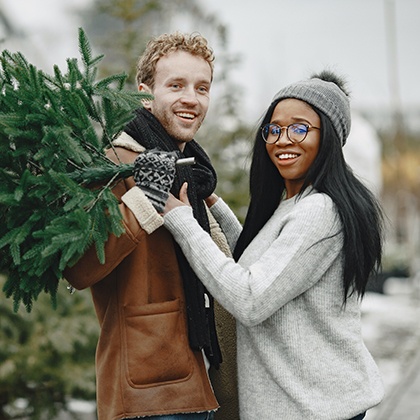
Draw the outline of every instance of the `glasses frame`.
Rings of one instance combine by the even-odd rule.
[[[269,144],[273,144],[277,143],[281,136],[283,132],[283,129],[286,129],[286,133],[288,140],[294,144],[298,144],[303,142],[306,138],[308,134],[311,129],[316,129],[320,130],[320,127],[311,126],[311,125],[304,123],[294,123],[290,124],[287,126],[281,126],[275,123],[268,123],[261,127],[261,134],[263,139],[265,143]],[[306,131],[305,135],[302,140],[298,141],[296,141],[290,138],[289,133],[289,129],[293,126],[302,126],[306,127]],[[267,141],[264,135],[264,129],[268,126],[274,126],[279,127],[280,131],[277,138],[274,142],[271,142]]]

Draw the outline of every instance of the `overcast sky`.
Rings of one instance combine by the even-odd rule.
[[[245,110],[264,109],[275,93],[284,85],[309,76],[313,72],[329,67],[346,76],[352,93],[353,105],[372,108],[390,106],[392,102],[390,83],[390,71],[398,71],[398,96],[403,106],[420,107],[420,84],[418,75],[420,70],[420,0],[260,0],[256,1],[236,0],[198,0],[211,12],[215,12],[228,27],[231,52],[240,55],[242,62],[233,75],[237,82],[250,92],[245,96]],[[19,48],[32,63],[38,53],[44,56],[44,63],[34,63],[51,69],[53,64],[64,64],[67,57],[77,57],[77,29],[81,24],[70,11],[85,4],[92,0],[0,0],[0,7],[14,19],[19,29],[30,35],[31,41],[12,46],[2,43],[3,48]],[[391,48],[387,32],[392,34],[392,28],[387,21],[385,11],[392,9],[395,4],[396,40],[396,59],[390,61]],[[174,29],[186,30],[181,28],[168,28],[168,32]]]
[[[252,101],[269,102],[275,92],[286,84],[306,77],[314,71],[318,71],[327,66],[347,76],[352,93],[353,104],[371,107],[391,104],[390,72],[397,71],[399,96],[402,104],[420,106],[420,0],[260,0],[249,3],[243,0],[202,0],[208,8],[218,12],[229,27],[232,50],[240,52],[243,58],[242,68],[238,75],[244,84],[252,89]],[[391,48],[388,36],[392,33],[392,26],[388,25],[387,12],[393,9],[395,5],[396,60],[390,65]]]

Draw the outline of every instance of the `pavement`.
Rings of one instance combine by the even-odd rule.
[[[420,288],[409,279],[389,279],[387,283],[383,294],[367,293],[362,304],[362,323],[365,342],[380,369],[385,389],[385,396],[383,401],[376,407],[368,411],[365,420],[420,420]]]
[[[409,365],[406,372],[399,383],[392,389],[390,394],[378,409],[378,412],[376,413],[374,418],[379,419],[389,419],[420,420],[420,351]]]

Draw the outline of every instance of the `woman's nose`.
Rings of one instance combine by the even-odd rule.
[[[288,132],[288,127],[281,127],[280,130],[280,134],[274,144],[281,143],[294,143],[289,139]]]

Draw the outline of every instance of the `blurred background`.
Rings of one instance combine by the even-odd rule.
[[[20,51],[29,62],[48,73],[52,73],[54,64],[66,70],[66,58],[79,58],[77,34],[79,26],[84,29],[96,54],[106,54],[100,65],[100,77],[123,72],[128,74],[127,87],[134,89],[135,64],[150,37],[175,30],[202,33],[216,52],[215,77],[209,114],[196,138],[209,153],[219,174],[218,192],[243,220],[248,202],[248,170],[251,143],[261,118],[275,93],[286,84],[305,78],[326,67],[346,76],[352,93],[353,123],[350,138],[344,148],[346,159],[355,172],[381,199],[387,218],[387,232],[383,271],[377,279],[373,279],[364,304],[366,341],[384,373],[386,386],[390,393],[401,377],[405,368],[396,349],[405,339],[412,338],[404,356],[407,363],[417,348],[412,339],[418,332],[417,324],[420,292],[420,220],[420,84],[418,78],[420,63],[420,1],[413,0],[260,0],[256,3],[239,0],[73,0],[64,2],[55,0],[0,0],[0,48],[15,52]],[[48,297],[42,295],[29,315],[22,307],[17,314],[12,311],[12,302],[4,298],[0,300],[0,419],[42,419],[93,418],[95,393],[94,372],[94,354],[98,328],[88,290],[70,296],[63,281],[59,291],[57,311],[52,309]],[[384,345],[384,338],[394,335],[396,341]]]

